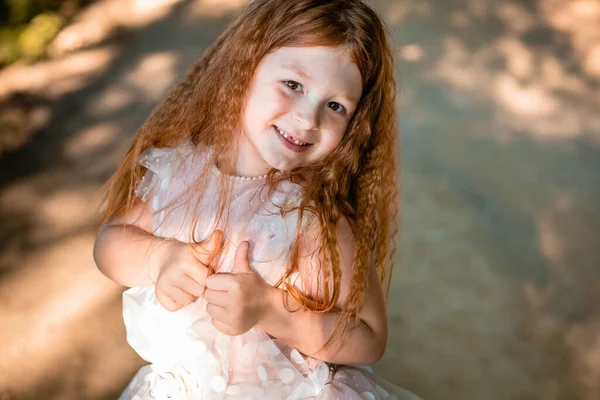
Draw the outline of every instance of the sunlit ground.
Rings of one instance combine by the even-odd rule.
[[[374,368],[380,375],[429,399],[600,399],[600,119],[600,2],[593,0],[484,1],[404,1],[380,0],[371,2],[390,25],[397,51],[402,139],[403,214],[401,244],[390,297],[391,336],[385,357]],[[113,172],[135,131],[159,99],[204,49],[231,21],[245,1],[108,0],[96,2],[56,38],[51,60],[27,67],[15,65],[0,72],[0,262],[0,399],[115,399],[142,363],[126,344],[120,309],[120,288],[102,276],[94,266],[92,255],[100,187]]]

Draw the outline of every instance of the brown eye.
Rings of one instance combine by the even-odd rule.
[[[340,113],[343,112],[344,108],[341,104],[335,102],[331,102],[330,105],[330,108],[336,112]],[[336,107],[331,107],[332,105]]]
[[[291,89],[295,91],[296,91],[297,88],[301,86],[300,84],[294,81],[284,81],[285,84]]]

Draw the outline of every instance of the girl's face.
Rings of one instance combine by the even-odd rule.
[[[331,47],[283,47],[265,56],[257,67],[247,95],[242,115],[241,149],[238,158],[237,173],[248,176],[262,175],[272,168],[285,171],[319,161],[332,152],[342,139],[362,94],[362,81],[360,71],[342,49]]]

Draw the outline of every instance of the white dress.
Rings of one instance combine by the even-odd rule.
[[[166,311],[157,301],[153,287],[134,287],[123,292],[123,315],[129,344],[149,365],[140,369],[119,399],[130,400],[168,399],[177,400],[228,399],[418,399],[414,395],[377,377],[366,369],[343,366],[330,367],[327,363],[305,356],[297,350],[257,329],[252,329],[243,335],[231,337],[216,331],[205,309],[206,302],[203,298],[175,312]],[[285,219],[273,212],[277,210],[267,199],[267,190],[256,194],[263,181],[232,179],[234,194],[230,210],[229,226],[224,232],[227,246],[218,263],[218,271],[231,271],[233,257],[238,244],[247,239],[251,244],[250,255],[252,268],[273,286],[284,272],[285,258],[295,235],[296,215],[291,213]],[[140,163],[148,169],[136,192],[145,201],[151,201],[153,210],[158,210],[182,194],[195,180],[204,165],[208,154],[187,142],[175,148],[149,148],[141,156]],[[198,214],[200,221],[195,228],[196,238],[205,238],[212,229],[215,213],[215,183],[220,172],[214,166],[200,201],[182,201],[167,210],[156,212],[153,218],[154,235],[162,237],[173,237],[185,242],[191,242],[190,215]],[[270,200],[276,204],[297,201],[301,187],[285,181]]]

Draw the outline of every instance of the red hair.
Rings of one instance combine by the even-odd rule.
[[[396,219],[399,208],[398,199],[396,85],[394,78],[394,58],[389,36],[385,26],[375,12],[359,0],[253,0],[206,51],[164,101],[157,106],[139,130],[124,159],[109,182],[104,221],[109,220],[131,209],[136,204],[135,190],[144,172],[138,161],[141,152],[151,145],[158,147],[174,147],[183,140],[190,140],[198,146],[209,146],[218,150],[211,153],[223,155],[226,165],[233,165],[237,149],[234,135],[222,133],[237,132],[245,96],[257,65],[267,53],[289,46],[330,46],[344,48],[361,73],[363,88],[361,99],[341,142],[334,151],[318,163],[279,174],[272,170],[266,183],[268,190],[274,190],[281,180],[289,179],[303,186],[303,196],[298,206],[281,212],[299,211],[299,225],[308,211],[318,221],[322,276],[322,299],[310,298],[290,284],[286,278],[298,269],[298,250],[296,242],[291,249],[291,261],[280,284],[307,308],[317,312],[331,312],[339,298],[341,273],[337,248],[336,223],[343,216],[351,222],[355,243],[355,255],[349,292],[344,304],[344,315],[356,315],[363,307],[368,268],[376,268],[388,291],[395,249]],[[230,192],[224,177],[220,183],[220,214],[226,211]],[[344,331],[345,323],[340,323],[336,332]],[[199,182],[192,190],[203,187]]]

